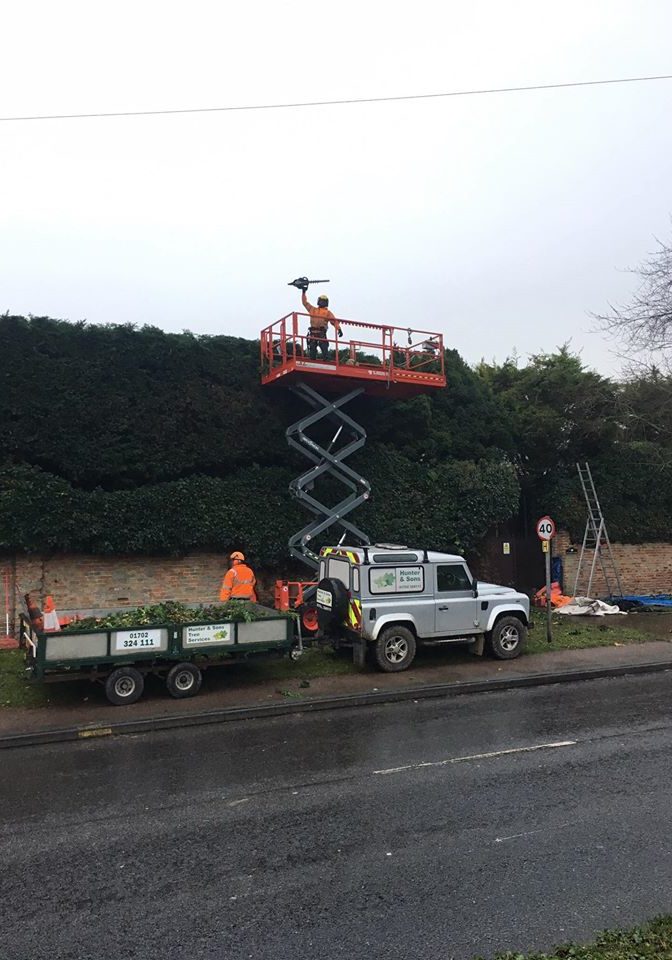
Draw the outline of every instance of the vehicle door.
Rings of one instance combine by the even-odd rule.
[[[473,586],[471,578],[464,563],[436,563],[435,572],[435,628],[437,636],[462,636],[479,631],[479,611],[480,601],[473,596]]]

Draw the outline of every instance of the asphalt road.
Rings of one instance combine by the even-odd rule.
[[[604,926],[629,924],[672,909],[672,673],[228,724],[141,736],[0,752],[0,956],[4,960],[98,960],[199,958],[274,960],[388,958],[469,958],[506,949],[542,949],[569,938],[587,938]]]

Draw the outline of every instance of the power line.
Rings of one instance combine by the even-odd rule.
[[[192,114],[288,109],[423,100],[458,97],[563,89],[595,86],[658,81],[672,79],[672,75],[659,75],[593,80],[505,87],[463,90],[435,93],[313,101],[187,108],[82,113],[0,117],[1,122],[59,120]]]

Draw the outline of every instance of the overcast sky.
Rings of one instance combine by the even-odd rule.
[[[610,373],[621,364],[588,315],[628,296],[635,283],[622,268],[635,265],[672,229],[672,80],[653,83],[408,102],[182,116],[0,123],[0,312],[44,314],[78,321],[151,323],[166,330],[258,336],[258,330],[297,305],[300,295],[285,283],[299,274],[329,278],[332,309],[338,316],[440,330],[469,362],[549,350],[568,339],[589,365]],[[668,0],[607,0],[426,2],[218,2],[22,0],[3,11],[0,68],[0,115],[178,108],[416,94],[465,89],[672,73],[672,3]]]

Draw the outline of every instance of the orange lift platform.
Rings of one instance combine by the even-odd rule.
[[[310,468],[290,483],[290,492],[313,516],[310,522],[289,539],[289,553],[316,572],[319,567],[319,542],[327,531],[336,528],[330,536],[329,543],[370,544],[369,537],[348,518],[351,513],[370,497],[370,483],[345,461],[365,446],[367,436],[364,428],[342,409],[357,397],[364,395],[393,398],[409,397],[446,386],[443,339],[441,333],[341,319],[336,320],[342,338],[329,326],[327,359],[311,343],[307,335],[310,317],[307,313],[292,312],[261,331],[261,384],[270,387],[286,387],[305,401],[312,411],[288,427],[286,434],[289,446],[302,454],[310,463]],[[313,604],[316,582],[280,581],[276,584],[276,605],[283,609],[295,608],[301,612],[304,626],[309,632],[315,628]],[[315,485],[326,479],[337,480],[344,488],[342,499],[332,506],[319,500]],[[325,441],[324,426],[330,422],[335,430],[330,441]]]
[[[333,328],[329,328],[329,359],[311,359],[309,339],[306,333],[310,319],[307,313],[292,312],[261,331],[261,352],[262,384],[290,386],[304,379],[325,392],[341,392],[348,384],[361,387],[365,394],[391,397],[407,397],[427,390],[446,386],[442,335],[409,327],[405,328],[341,319],[336,320],[343,333],[343,339],[331,335]]]

